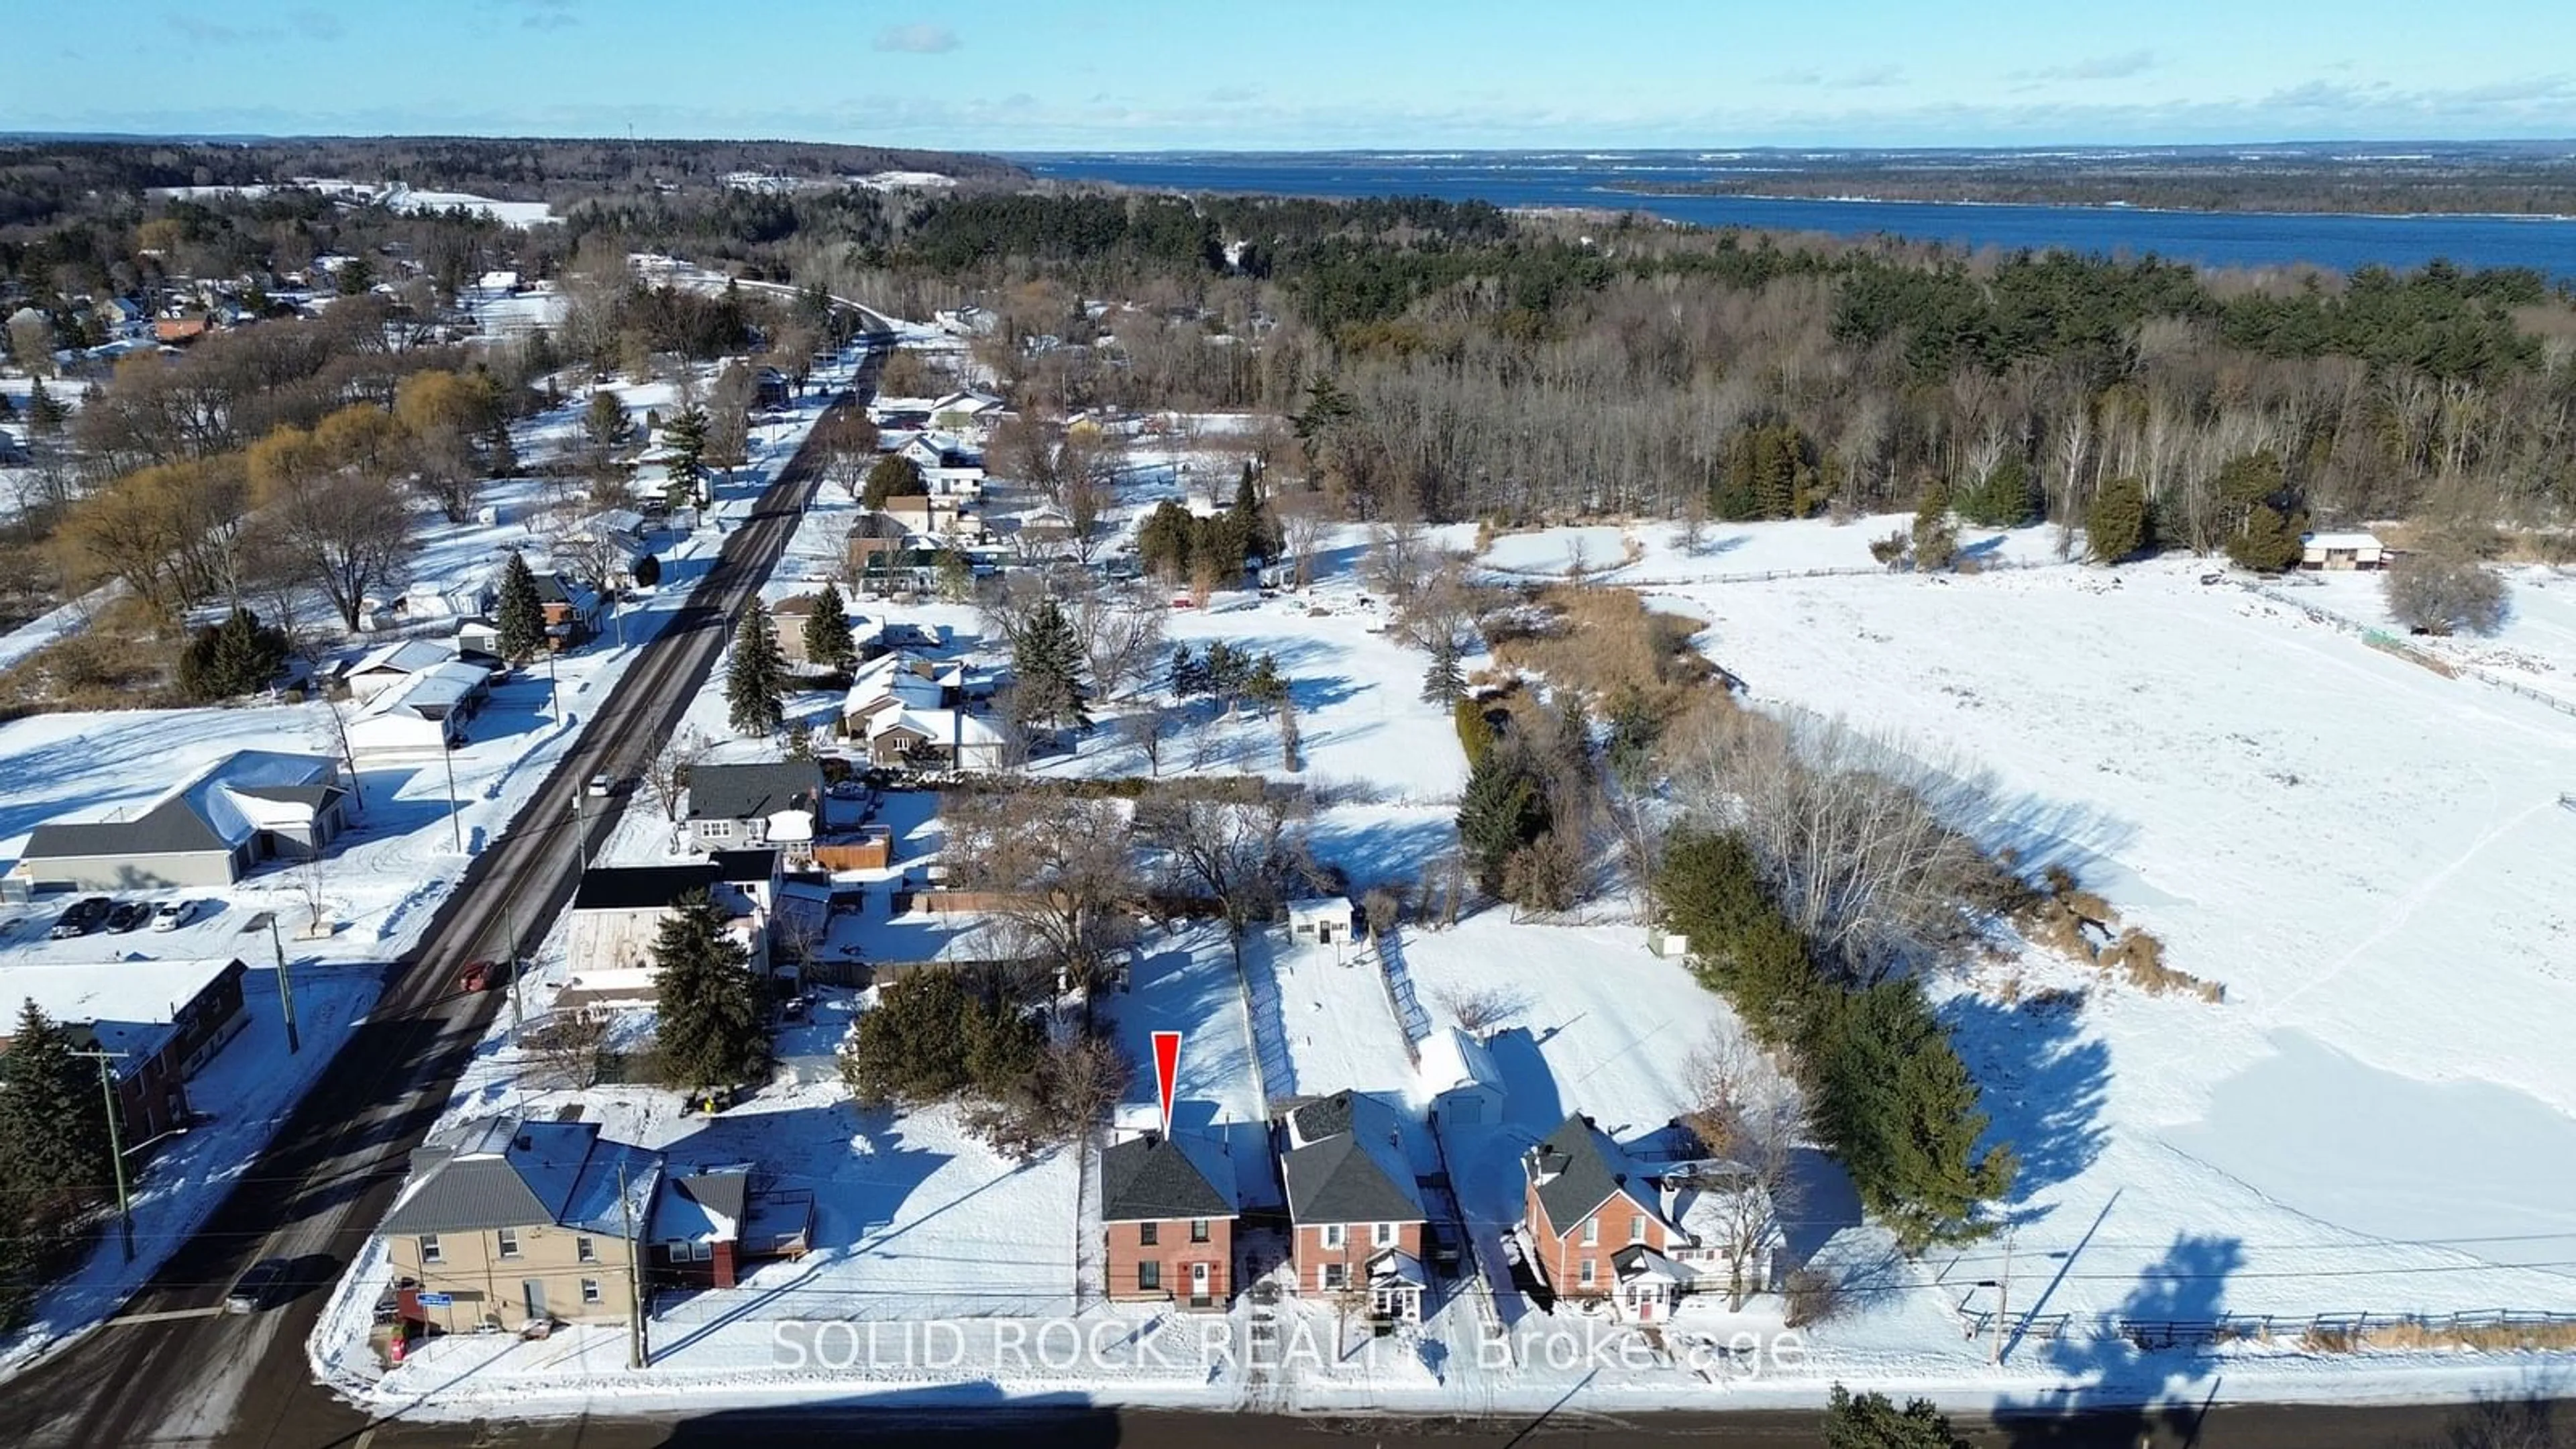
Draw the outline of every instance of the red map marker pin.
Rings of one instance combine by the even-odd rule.
[[[1177,1064],[1182,1035],[1179,1031],[1155,1031],[1152,1036],[1163,1135],[1168,1139],[1171,1131],[1172,1112],[1177,1076]]]

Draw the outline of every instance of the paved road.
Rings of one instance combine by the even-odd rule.
[[[718,659],[732,619],[774,567],[814,490],[820,460],[801,452],[768,489],[660,637],[642,651],[512,827],[472,862],[411,955],[388,967],[385,993],[275,1138],[204,1225],[105,1327],[0,1388],[0,1445],[319,1445],[353,1441],[367,1425],[311,1381],[303,1348],[331,1285],[388,1209],[412,1150],[433,1123],[507,993],[456,993],[455,968],[476,957],[512,957],[540,938],[575,886],[583,825],[595,845],[611,826],[606,816],[581,822],[578,791],[595,771],[631,778],[676,724]],[[210,1312],[246,1264],[271,1255],[295,1261],[295,1297],[268,1313],[233,1318]],[[873,385],[873,359],[860,375],[859,396]]]

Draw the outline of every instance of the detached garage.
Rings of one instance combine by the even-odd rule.
[[[1433,1110],[1443,1126],[1491,1126],[1503,1121],[1506,1094],[1500,1075],[1485,1045],[1461,1028],[1453,1027],[1433,1034],[1421,1044],[1419,1072],[1433,1101]]]

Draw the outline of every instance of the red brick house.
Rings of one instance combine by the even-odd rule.
[[[1188,1308],[1224,1310],[1233,1292],[1233,1231],[1239,1207],[1231,1161],[1217,1144],[1192,1133],[1168,1138],[1155,1131],[1118,1141],[1103,1152],[1100,1165],[1108,1295],[1115,1300],[1169,1300]]]
[[[1371,1316],[1418,1323],[1430,1280],[1424,1267],[1427,1215],[1403,1146],[1403,1126],[1393,1107],[1347,1090],[1294,1107],[1281,1118],[1286,1147],[1280,1160],[1293,1234],[1291,1257],[1297,1292],[1324,1296],[1363,1292]]]
[[[646,1238],[650,1246],[649,1271],[656,1282],[683,1287],[730,1288],[758,1261],[800,1258],[809,1248],[814,1212],[814,1194],[804,1190],[765,1190],[754,1181],[749,1165],[737,1165],[664,1175],[652,1205]]]
[[[67,1031],[77,1049],[117,1052],[112,1068],[123,1144],[130,1150],[186,1125],[192,1113],[184,1085],[247,1025],[243,998],[246,964],[234,958],[7,966],[0,974],[0,1052],[6,1053],[6,1032],[15,1029],[18,1003],[31,1001]]]
[[[1559,1297],[1610,1299],[1643,1322],[1667,1318],[1678,1296],[1706,1288],[1758,1291],[1769,1283],[1780,1243],[1767,1196],[1758,1181],[1732,1162],[1679,1161],[1644,1167],[1586,1118],[1576,1114],[1524,1153],[1526,1233],[1538,1270]],[[1754,1244],[1742,1275],[1734,1274],[1734,1242]]]

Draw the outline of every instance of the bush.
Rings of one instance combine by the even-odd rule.
[[[1827,1321],[1837,1315],[1843,1306],[1840,1280],[1828,1273],[1809,1267],[1802,1267],[1789,1272],[1784,1283],[1784,1327],[1801,1328]]]
[[[2148,548],[2153,540],[2148,498],[2142,483],[2134,478],[2118,478],[2103,484],[2086,516],[2087,543],[2092,559],[2105,564],[2115,564]]]
[[[1900,1409],[1884,1395],[1873,1392],[1854,1397],[1838,1382],[1831,1389],[1825,1433],[1826,1449],[1967,1449],[1966,1442],[1959,1438],[1932,1401],[1915,1399]]]
[[[1482,703],[1475,698],[1460,698],[1453,707],[1454,723],[1471,769],[1482,765],[1497,740],[1497,732]]]
[[[2499,575],[2466,557],[2442,554],[2401,554],[2384,575],[2383,588],[2391,616],[2417,634],[2448,635],[2463,631],[2480,635],[2493,635],[2506,618],[2509,591]]]
[[[1892,570],[1902,566],[1911,549],[1911,537],[1904,529],[1898,529],[1881,538],[1873,539],[1868,546],[1873,561]]]

